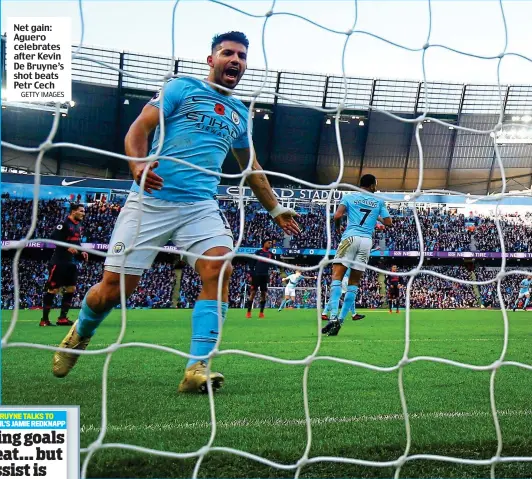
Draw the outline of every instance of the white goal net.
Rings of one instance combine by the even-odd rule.
[[[475,466],[491,466],[491,478],[496,477],[497,464],[522,461],[532,461],[532,455],[524,457],[511,457],[503,455],[503,443],[496,398],[497,373],[503,365],[532,370],[532,365],[507,360],[509,324],[500,282],[508,275],[528,275],[525,270],[507,270],[506,265],[504,240],[497,210],[495,220],[502,253],[500,269],[495,277],[486,281],[468,281],[447,276],[436,271],[424,268],[425,252],[421,247],[417,266],[408,271],[396,273],[407,278],[404,351],[399,361],[390,368],[331,356],[320,356],[322,287],[312,290],[313,303],[317,306],[316,323],[318,334],[313,352],[301,360],[289,360],[266,356],[236,349],[219,349],[224,337],[220,306],[218,311],[220,332],[215,348],[209,356],[208,366],[210,371],[212,359],[224,355],[242,355],[286,365],[305,366],[302,381],[306,430],[306,446],[299,460],[293,463],[280,463],[239,449],[214,446],[217,432],[217,421],[214,396],[210,384],[208,389],[211,421],[211,434],[205,445],[193,453],[183,453],[140,447],[129,444],[107,442],[108,416],[107,412],[108,390],[113,387],[108,382],[109,367],[113,354],[120,349],[135,346],[153,349],[189,358],[187,351],[145,343],[127,343],[123,341],[127,326],[127,313],[123,276],[121,302],[121,330],[116,342],[108,347],[72,352],[83,355],[106,355],[102,376],[101,428],[97,439],[81,451],[86,454],[82,466],[81,477],[85,479],[92,456],[101,449],[116,448],[178,459],[197,458],[192,477],[198,477],[205,456],[213,452],[237,455],[280,470],[289,471],[297,478],[305,466],[323,462],[333,462],[379,468],[390,467],[395,468],[395,477],[400,477],[402,466],[413,461],[442,461]],[[345,166],[340,123],[342,112],[347,110],[379,111],[393,120],[416,125],[415,138],[419,154],[417,188],[406,199],[414,205],[412,211],[420,244],[424,244],[422,230],[415,203],[423,193],[464,195],[457,191],[437,190],[423,191],[424,169],[424,157],[419,128],[426,120],[448,127],[491,138],[495,154],[495,164],[501,178],[501,191],[489,196],[489,201],[500,200],[519,193],[507,192],[505,169],[496,139],[503,126],[503,109],[504,97],[500,77],[501,62],[508,56],[518,56],[522,59],[531,62],[530,58],[508,50],[506,40],[503,49],[484,56],[432,43],[431,34],[431,2],[427,1],[427,20],[429,27],[425,41],[414,47],[403,45],[374,33],[357,30],[357,2],[353,1],[353,24],[348,31],[336,31],[312,21],[313,28],[326,30],[344,39],[344,56],[347,45],[358,35],[369,35],[396,48],[420,53],[423,70],[421,94],[423,109],[410,119],[362,101],[356,103],[349,94],[349,84],[344,71],[341,98],[335,106],[325,107],[304,104],[278,92],[274,95],[286,102],[305,106],[331,116],[334,125],[338,150],[337,179],[329,184],[314,184],[289,175],[267,170],[267,175],[281,177],[293,184],[301,184],[310,189],[328,189],[327,211],[331,210],[334,192],[340,189],[358,191],[357,187],[342,182]],[[406,446],[400,456],[388,461],[370,461],[360,457],[321,457],[312,455],[313,423],[309,405],[308,376],[312,364],[318,360],[335,362],[379,372],[398,372],[398,388],[406,437]],[[404,369],[415,362],[430,362],[476,371],[488,371],[491,375],[489,394],[497,447],[490,459],[465,458],[411,453],[412,438],[409,417],[408,400],[404,384]],[[498,359],[490,364],[478,365],[464,363],[440,357],[410,356],[410,297],[413,281],[421,273],[465,284],[496,284],[503,325],[502,342]],[[479,59],[494,60],[497,64],[497,78],[500,113],[499,121],[493,128],[485,130],[464,127],[429,115],[432,89],[426,74],[426,55],[432,48],[444,48],[455,54]],[[15,250],[13,272],[15,305],[11,321],[2,338],[2,348],[35,348],[54,352],[58,348],[39,344],[10,341],[19,317],[19,262],[23,250],[29,241],[44,241],[64,246],[71,246],[45,238],[39,239],[32,238],[39,218],[38,204],[43,155],[53,149],[67,147],[96,153],[125,161],[132,159],[126,156],[77,144],[61,142],[56,137],[61,120],[60,107],[58,103],[50,132],[36,148],[2,141],[2,147],[15,151],[36,154],[34,196],[31,226],[25,238],[1,249]],[[240,89],[239,94],[250,100],[249,111],[248,136],[251,144],[252,112],[259,97],[264,94],[268,74],[267,49],[263,42],[266,70],[261,87],[253,91]],[[287,14],[273,1],[268,9],[260,14],[248,12],[239,8],[239,3],[226,4],[213,0],[214,2],[255,18],[262,18],[265,31],[272,18]],[[127,77],[153,83],[153,77],[147,78],[124,71],[83,53],[83,36],[73,57],[113,70]],[[320,286],[324,268],[332,263],[329,253],[332,248],[331,219],[327,216],[327,252],[317,265],[299,268],[304,272],[317,272]],[[165,135],[163,109],[160,110],[161,136],[157,153],[146,159],[152,162],[158,160],[183,162],[175,158],[159,157]],[[235,251],[241,246],[245,232],[244,197],[241,192],[239,203],[240,215],[239,234],[236,240]],[[251,169],[251,157],[249,163],[240,176],[239,188],[242,192],[248,178],[257,172]],[[253,255],[234,252],[225,256],[225,268],[236,257],[254,259]],[[159,80],[162,87],[160,95],[163,102],[166,82],[175,75],[172,69]],[[499,4],[505,39],[508,35],[502,0]],[[281,290],[271,288],[271,300],[276,306]],[[483,195],[471,195],[470,199],[480,202],[488,198]],[[292,265],[279,261],[269,260],[272,264],[287,268]],[[180,1],[175,1],[174,16],[180,14]],[[83,3],[79,0],[80,20],[83,24]],[[391,273],[369,265],[373,271],[384,274]],[[394,201],[385,194],[377,193],[378,197],[388,201]],[[91,254],[106,256],[104,252],[90,250]],[[303,290],[299,290],[296,302],[301,302]],[[220,305],[222,292],[220,280],[218,295]],[[174,35],[172,34],[172,52],[174,52]],[[146,178],[145,174],[141,183],[141,192]],[[222,179],[232,175],[218,174]],[[177,254],[192,255],[183,250]],[[176,58],[172,55],[172,66]]]

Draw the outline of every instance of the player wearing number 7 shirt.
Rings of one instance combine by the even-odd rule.
[[[333,262],[333,268],[331,290],[329,302],[330,320],[321,332],[330,336],[336,336],[341,328],[341,323],[338,317],[339,302],[342,292],[341,281],[348,267],[352,268],[348,282],[347,293],[354,293],[352,296],[355,300],[361,278],[369,258],[373,241],[373,233],[376,225],[379,220],[388,228],[393,224],[383,200],[375,197],[377,181],[374,175],[366,174],[360,179],[360,187],[365,191],[349,194],[344,196],[334,216],[336,227],[339,228],[343,216],[347,214],[347,225],[344,231]],[[352,264],[353,260],[360,264]]]

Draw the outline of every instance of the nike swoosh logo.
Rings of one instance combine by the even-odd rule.
[[[65,179],[63,179],[61,183],[62,186],[68,186],[81,182],[86,180],[84,179],[72,181],[68,181]]]

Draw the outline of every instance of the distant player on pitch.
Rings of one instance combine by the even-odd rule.
[[[391,269],[392,274],[390,276],[386,275],[386,283],[388,296],[389,308],[389,313],[393,313],[391,312],[395,304],[396,313],[399,313],[399,300],[400,290],[401,284],[399,275],[392,273],[397,273],[398,269],[396,265],[393,265]]]
[[[76,249],[57,246],[50,261],[49,270],[49,276],[45,286],[45,292],[43,296],[43,316],[38,326],[44,327],[53,326],[49,319],[49,315],[55,296],[63,289],[60,315],[56,322],[57,326],[70,326],[74,323],[69,320],[67,316],[75,293],[78,274],[76,259],[81,257],[84,261],[88,261],[88,252],[80,252]],[[64,221],[57,226],[52,235],[51,239],[79,246],[81,244],[82,230],[81,224],[85,216],[84,206],[79,204],[71,204],[69,215]]]
[[[341,282],[348,267],[352,268],[348,283],[347,293],[353,293],[352,298],[356,299],[356,295],[358,291],[358,286],[371,252],[373,232],[378,221],[382,222],[387,227],[391,226],[392,221],[383,200],[374,197],[377,185],[376,177],[367,173],[360,179],[360,187],[366,191],[345,195],[342,199],[339,206],[334,215],[336,227],[340,227],[342,217],[347,214],[347,225],[344,231],[334,259],[331,290],[329,302],[330,319],[326,326],[322,329],[322,333],[331,336],[336,336],[341,328],[341,323],[338,316],[339,301],[342,293]],[[351,264],[352,260],[362,264],[359,265]]]
[[[292,302],[295,306],[296,287],[302,280],[307,279],[317,279],[317,277],[307,277],[303,276],[301,270],[296,270],[296,272],[282,279],[282,283],[287,282],[284,293],[284,299],[281,304],[278,310],[280,312],[284,307],[288,307]]]
[[[162,140],[161,156],[184,160],[215,174],[208,174],[187,165],[166,159],[149,163],[145,160],[128,162],[135,182],[116,222],[109,247],[114,256],[107,256],[102,282],[92,287],[85,297],[77,321],[59,346],[64,350],[54,354],[53,373],[60,378],[66,376],[74,366],[79,356],[67,351],[71,349],[84,350],[101,323],[120,301],[120,272],[125,269],[125,296],[129,297],[134,292],[144,271],[151,266],[157,254],[157,250],[137,249],[141,247],[162,247],[170,240],[182,251],[210,257],[224,256],[234,250],[231,230],[215,199],[223,163],[231,148],[242,170],[247,167],[253,149],[247,140],[248,108],[230,94],[244,74],[247,64],[248,40],[242,32],[229,32],[213,38],[207,62],[210,68],[207,80],[215,86],[190,78],[172,79],[165,84],[163,100],[157,93],[132,124],[125,138],[125,152],[131,158],[146,158],[149,152],[148,141],[151,132],[155,131],[150,155],[154,153]],[[213,350],[219,334],[218,315],[218,283],[223,269],[221,299],[222,319],[227,315],[229,284],[232,266],[223,267],[225,261],[185,256],[186,260],[198,273],[202,282],[202,288],[192,314],[192,333],[190,353],[196,356],[206,356]],[[300,233],[293,216],[297,213],[280,205],[254,154],[251,167],[257,173],[250,175],[247,181],[255,195],[277,224],[289,235]],[[209,381],[215,391],[225,380],[222,374],[213,371],[207,376],[207,362],[190,358],[178,392],[206,392]],[[143,172],[147,173],[142,202],[140,198],[140,187]],[[164,142],[161,138],[160,113],[164,119]],[[123,251],[136,246],[124,259]]]
[[[526,311],[530,300],[530,290],[532,287],[532,275],[530,275],[521,281],[519,288],[518,298],[516,300],[513,307],[513,311],[515,312],[518,306],[520,300],[523,298],[524,303],[522,309],[524,311]]]
[[[246,305],[247,309],[246,318],[250,319],[253,302],[259,288],[261,292],[260,303],[260,309],[259,318],[264,318],[264,310],[267,297],[269,279],[269,272],[271,264],[257,259],[252,274],[252,283],[250,289],[250,294]],[[262,249],[257,250],[254,254],[260,257],[271,259],[275,256],[270,251],[273,242],[269,239],[265,239],[262,245]]]

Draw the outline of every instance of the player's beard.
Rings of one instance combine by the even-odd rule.
[[[217,79],[216,83],[222,86],[232,90],[237,86],[243,74],[242,70],[232,79],[226,76],[226,72],[229,66],[225,65],[219,70],[216,75],[216,79]]]

